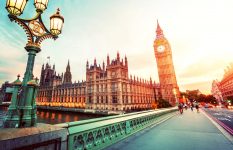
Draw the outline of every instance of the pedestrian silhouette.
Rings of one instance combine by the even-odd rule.
[[[183,104],[181,103],[179,103],[178,108],[180,112],[181,115],[183,112]]]
[[[199,103],[197,101],[195,106],[198,113],[199,113]]]

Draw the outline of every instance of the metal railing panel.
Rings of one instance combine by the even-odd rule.
[[[157,111],[145,111],[142,113],[136,113],[114,116],[104,118],[100,119],[91,119],[91,120],[79,123],[68,123],[68,126],[67,126],[69,134],[68,137],[68,149],[72,150],[93,149],[93,150],[98,149],[102,149],[119,141],[153,124],[157,121],[164,115],[168,115],[172,112],[176,111],[178,108],[171,108],[169,109],[165,109]]]

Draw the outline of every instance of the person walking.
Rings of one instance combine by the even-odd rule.
[[[187,110],[187,104],[185,102],[184,105],[185,110]]]
[[[196,102],[196,107],[198,114],[199,112],[199,104],[200,103]]]
[[[191,101],[191,109],[193,112],[194,105],[193,101],[192,103]]]
[[[183,104],[181,103],[179,103],[178,108],[180,112],[181,115],[183,112]]]

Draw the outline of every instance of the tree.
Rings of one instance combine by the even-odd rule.
[[[195,100],[195,101],[199,102],[210,103],[214,105],[218,104],[217,103],[217,101],[215,97],[212,96],[214,95],[209,95],[201,94],[196,90],[191,91],[187,92],[189,93],[185,92],[181,92],[181,96],[182,94],[187,98],[191,101],[191,102]]]
[[[206,95],[203,94],[199,94],[201,95],[197,96],[195,100],[199,102],[203,102],[208,103],[207,98],[206,100]]]
[[[160,99],[159,98],[157,107],[160,108],[164,108],[171,107],[172,106],[168,101],[163,99]]]

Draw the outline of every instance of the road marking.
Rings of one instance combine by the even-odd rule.
[[[226,118],[216,118],[219,120],[223,120],[230,121],[230,122],[232,121]]]
[[[213,113],[213,115],[222,115],[219,113]]]
[[[229,133],[221,126],[216,122],[208,115],[206,114],[208,113],[203,110],[201,110],[202,115],[203,114],[216,126],[222,133],[231,143],[232,145],[233,143],[233,136]]]

